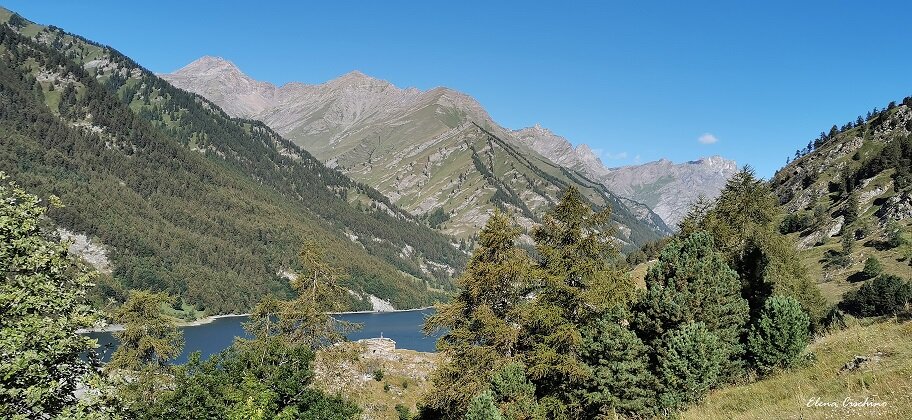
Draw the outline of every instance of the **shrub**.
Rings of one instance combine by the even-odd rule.
[[[662,407],[672,410],[677,410],[689,404],[700,400],[717,383],[726,359],[726,354],[718,337],[709,331],[703,323],[695,322],[685,325],[668,333],[665,346],[658,351],[657,362],[657,378],[662,385],[659,402]]]
[[[785,217],[780,225],[780,232],[783,234],[787,234],[795,232],[800,232],[813,226],[815,221],[813,214],[806,212],[799,212],[797,213],[790,213]]]
[[[886,230],[887,232],[887,243],[890,248],[895,248],[899,247],[903,245],[907,242],[903,235],[903,228],[895,221],[891,221],[887,226]]]
[[[584,330],[582,357],[591,370],[591,374],[581,392],[584,393],[585,409],[585,416],[594,418],[600,415],[616,415],[631,416],[648,415],[655,398],[655,379],[650,370],[649,348],[628,328],[621,324],[621,316],[605,316],[593,326]]]
[[[767,373],[777,368],[786,368],[791,366],[796,362],[809,341],[809,317],[802,309],[798,301],[790,297],[773,296],[766,301],[759,317],[756,322],[752,325],[748,334],[748,346],[749,357],[753,365],[762,373]]]
[[[912,284],[897,276],[891,275],[883,275],[864,284],[857,291],[847,292],[839,306],[847,312],[859,316],[872,316],[896,314],[905,311],[907,306],[912,299]]]
[[[869,279],[874,278],[882,274],[883,269],[882,265],[876,257],[872,256],[866,260],[862,273],[865,279]]]
[[[504,418],[495,404],[493,396],[491,391],[484,391],[471,400],[468,410],[465,416],[465,420],[501,420]]]

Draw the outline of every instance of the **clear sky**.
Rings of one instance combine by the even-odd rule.
[[[238,1],[64,1],[14,0],[3,5],[31,20],[59,27],[116,48],[154,72],[170,72],[205,54],[227,57],[252,77],[280,84],[290,81],[318,83],[355,69],[403,87],[450,87],[475,96],[501,126],[519,128],[539,123],[577,144],[588,143],[610,167],[664,158],[678,162],[718,154],[755,167],[762,176],[768,177],[800,146],[835,123],[841,125],[868,111],[912,94],[912,5],[902,1],[857,2],[843,1],[627,1],[583,3],[574,2],[436,1]]]

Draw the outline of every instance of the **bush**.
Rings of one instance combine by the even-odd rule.
[[[802,309],[798,301],[790,297],[772,296],[766,301],[758,319],[751,327],[748,336],[748,351],[751,362],[761,373],[767,373],[777,368],[787,368],[797,362],[801,353],[807,345],[809,340],[809,317]]]
[[[672,410],[677,410],[691,403],[699,401],[717,383],[726,359],[726,354],[718,337],[709,331],[703,323],[693,322],[669,332],[665,346],[658,351],[657,364],[657,378],[662,385],[659,403],[662,407]]]
[[[504,418],[495,404],[493,396],[491,391],[484,391],[471,400],[469,408],[465,416],[465,420],[501,420]]]
[[[800,212],[798,213],[790,213],[785,217],[780,225],[780,232],[783,234],[787,234],[795,232],[800,232],[813,226],[815,221],[813,214],[806,212]]]
[[[373,379],[378,382],[383,380],[383,379],[385,375],[382,369],[375,369],[373,373]]]
[[[869,316],[888,315],[900,313],[906,310],[909,303],[912,299],[912,284],[897,276],[891,275],[883,275],[862,285],[860,289],[845,294],[839,308],[849,313],[859,316]]]
[[[882,274],[883,269],[882,265],[876,257],[872,256],[866,260],[862,273],[865,279],[869,279],[874,278]]]
[[[887,232],[887,243],[890,248],[895,248],[899,247],[903,245],[907,242],[903,235],[903,228],[895,221],[891,221],[886,228]]]
[[[581,355],[591,370],[591,374],[580,392],[584,393],[585,409],[585,417],[593,418],[607,414],[619,414],[633,417],[641,415],[647,415],[655,399],[654,385],[656,380],[650,371],[649,348],[628,328],[621,324],[622,314],[603,317],[593,326],[584,330]]]

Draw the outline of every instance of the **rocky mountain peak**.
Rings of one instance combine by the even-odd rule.
[[[173,73],[175,75],[194,76],[213,75],[223,73],[233,73],[243,75],[240,69],[232,62],[221,57],[206,55],[190,63]]]

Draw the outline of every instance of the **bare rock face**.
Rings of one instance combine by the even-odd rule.
[[[230,115],[262,121],[330,166],[378,190],[408,212],[419,215],[442,209],[448,218],[439,226],[444,232],[461,237],[470,237],[482,227],[495,207],[507,208],[522,226],[531,226],[559,197],[561,191],[569,185],[575,186],[595,205],[613,207],[622,242],[630,245],[657,238],[670,232],[661,219],[647,207],[632,209],[600,183],[568,172],[518,138],[517,134],[498,125],[474,98],[443,86],[425,91],[413,88],[400,88],[388,82],[354,71],[320,84],[291,83],[278,87],[251,79],[224,59],[204,57],[173,73],[160,76],[178,87],[199,94],[216,103]],[[588,148],[577,148],[582,158],[597,168],[602,164]]]
[[[727,179],[738,171],[736,162],[717,156],[708,157],[693,161],[677,164],[665,159],[653,162],[616,168],[607,168],[590,148],[585,143],[575,147],[566,139],[537,125],[512,132],[517,138],[542,155],[561,165],[578,171],[604,184],[615,194],[646,205],[662,218],[667,225],[676,226],[688,211],[691,205],[701,197],[714,199],[724,187]]]

